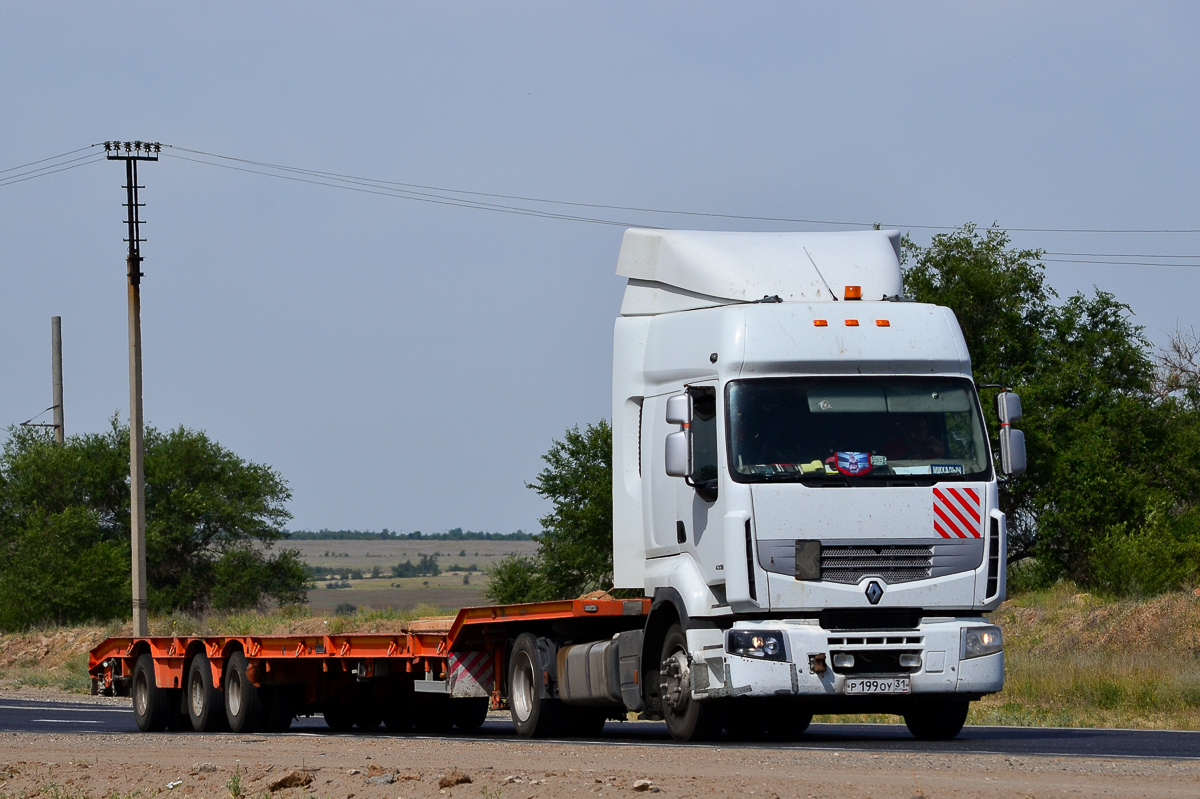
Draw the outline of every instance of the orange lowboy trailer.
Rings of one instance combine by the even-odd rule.
[[[518,728],[586,733],[597,730],[614,711],[592,701],[568,708],[559,699],[569,693],[566,677],[570,649],[580,650],[569,662],[578,663],[575,694],[590,681],[595,689],[618,700],[624,683],[638,683],[639,663],[621,669],[618,639],[628,639],[640,652],[640,635],[651,603],[649,599],[620,600],[606,596],[562,601],[462,609],[453,620],[412,622],[404,632],[325,635],[161,636],[107,639],[88,654],[93,693],[132,696],[136,721],[141,730],[187,729],[240,732],[286,730],[295,716],[322,713],[329,726],[337,730],[370,729],[386,724],[391,730],[477,728],[490,710],[508,705],[513,681],[524,691],[515,704],[514,721]],[[559,724],[546,723],[554,714]]]

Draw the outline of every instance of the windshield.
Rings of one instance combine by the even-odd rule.
[[[818,484],[874,483],[878,484],[990,479],[991,465],[973,383],[962,378],[826,377],[742,380],[732,382],[727,386],[728,434],[731,474],[737,482],[795,481]]]

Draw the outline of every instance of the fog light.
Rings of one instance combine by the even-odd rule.
[[[786,661],[786,651],[782,632],[775,631],[757,631],[731,630],[726,633],[726,650],[732,654],[754,658],[779,661]]]
[[[901,654],[899,657],[899,665],[904,668],[920,669],[922,663],[921,656],[916,654]]]
[[[847,653],[834,653],[832,656],[832,663],[835,668],[840,669],[850,669],[854,667],[855,661],[854,655]]]

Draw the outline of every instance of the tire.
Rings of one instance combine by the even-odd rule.
[[[214,687],[211,666],[209,660],[205,655],[197,655],[190,661],[186,691],[186,701],[187,711],[192,729],[199,732],[220,732],[228,729],[222,693]]]
[[[688,661],[686,638],[680,625],[676,624],[668,629],[661,652],[658,680],[661,694],[662,710],[669,732],[674,739],[679,741],[712,740],[718,736],[723,726],[723,708],[719,702],[698,702],[691,697],[691,665]]]
[[[959,734],[965,722],[969,708],[969,701],[952,700],[920,705],[904,715],[905,723],[909,730],[918,740],[935,741],[951,740]]]
[[[223,677],[226,716],[231,730],[236,733],[247,733],[256,732],[262,729],[264,717],[264,705],[262,693],[250,680],[247,673],[247,660],[244,654],[239,651],[234,653],[227,662]]]
[[[264,730],[270,732],[283,732],[289,730],[295,715],[292,688],[288,686],[276,686],[267,690],[264,717]]]
[[[352,707],[339,703],[335,700],[331,700],[331,704],[327,704],[323,712],[324,719],[328,727],[337,732],[348,732],[354,727],[354,716]]]
[[[522,633],[515,641],[509,657],[508,681],[510,711],[515,731],[523,738],[548,737],[556,734],[561,730],[562,708],[558,701],[540,696],[545,674],[539,664],[537,649],[537,639],[532,633]]]
[[[131,694],[133,702],[135,720],[139,729],[144,732],[158,732],[166,729],[169,716],[169,698],[167,689],[158,687],[155,680],[153,658],[151,654],[147,653],[137,657],[132,677]]]
[[[489,698],[484,697],[480,698],[463,698],[450,700],[451,710],[450,714],[453,719],[453,726],[461,731],[468,732],[474,731],[480,728],[486,720],[490,702]]]
[[[565,709],[565,734],[572,737],[590,738],[599,737],[602,733],[608,718],[609,710],[601,708],[570,707]]]

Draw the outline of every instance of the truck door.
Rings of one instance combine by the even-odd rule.
[[[693,477],[687,480],[676,480],[677,537],[682,551],[690,553],[696,560],[709,585],[723,582],[723,573],[715,568],[724,560],[723,520],[724,502],[718,491],[723,434],[717,387],[714,381],[687,387],[693,401],[693,420],[691,426],[693,442]]]

